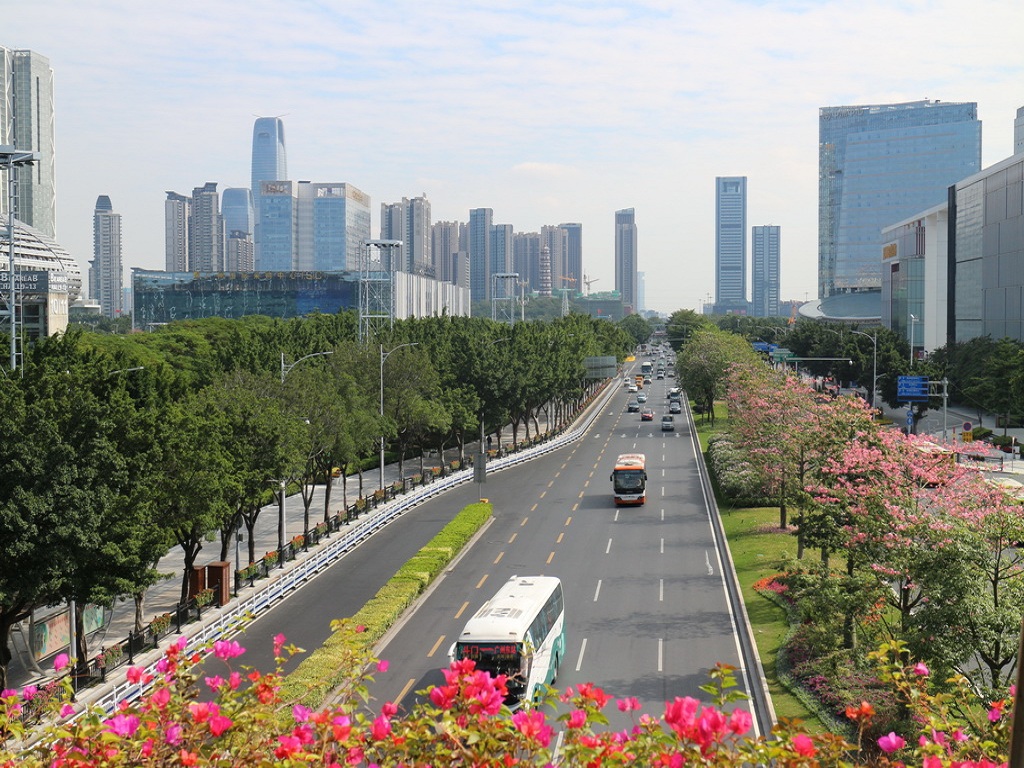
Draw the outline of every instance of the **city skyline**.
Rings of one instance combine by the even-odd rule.
[[[1015,112],[1024,102],[1024,62],[1015,30],[1024,28],[1024,9],[1003,3],[904,5],[876,2],[850,10],[833,2],[674,4],[657,1],[610,4],[475,6],[467,3],[409,4],[385,16],[377,3],[357,2],[336,10],[296,2],[283,21],[275,4],[227,1],[211,7],[189,0],[137,14],[122,0],[91,8],[63,0],[38,0],[5,21],[2,46],[39,52],[54,69],[57,197],[56,238],[83,266],[91,255],[92,213],[97,194],[111,195],[124,219],[124,266],[160,269],[164,262],[164,193],[214,180],[220,189],[247,186],[250,180],[253,119],[278,114],[287,124],[288,173],[294,180],[325,179],[354,184],[378,204],[427,193],[435,221],[468,221],[470,209],[491,208],[494,220],[526,233],[560,221],[580,222],[587,233],[584,271],[605,291],[614,284],[614,211],[632,206],[644,227],[640,267],[647,275],[646,303],[653,309],[697,308],[714,289],[714,201],[706,191],[717,175],[745,175],[750,181],[749,218],[783,226],[787,241],[782,267],[782,299],[817,296],[818,110],[825,107],[935,99],[976,102],[984,126],[983,169],[1012,154]],[[915,33],[895,49],[878,30],[903,28]]]

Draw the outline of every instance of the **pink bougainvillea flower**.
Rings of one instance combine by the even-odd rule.
[[[577,709],[572,712],[569,717],[567,723],[567,727],[571,729],[576,729],[581,728],[587,723],[587,715],[585,711]]]
[[[374,740],[382,740],[390,734],[392,728],[390,720],[386,716],[381,715],[374,720],[371,727],[371,735]]]
[[[209,727],[212,734],[219,737],[233,725],[233,721],[229,718],[223,715],[216,715],[209,720]]]
[[[174,746],[178,745],[181,741],[182,737],[182,728],[180,724],[176,723],[169,723],[164,730],[164,739],[167,744]]]
[[[284,645],[286,639],[284,635],[279,633],[273,639],[274,649],[274,653],[275,657],[280,656],[281,651]]]
[[[60,716],[63,718],[69,717],[74,714],[75,710],[74,706],[69,703],[65,703],[61,708],[60,712]]]
[[[544,713],[535,710],[528,712],[520,710],[513,715],[513,725],[525,736],[536,741],[542,747],[546,748],[550,742],[553,730],[545,721]]]
[[[382,673],[387,672],[390,663],[386,660],[380,660],[377,664],[377,670]]]
[[[119,714],[105,721],[106,730],[120,737],[131,737],[139,727],[140,721],[138,717],[130,715]]]
[[[275,757],[282,759],[287,758],[293,755],[301,749],[301,744],[298,738],[290,735],[283,735],[278,737],[279,744],[274,753]]]
[[[161,687],[154,691],[149,699],[157,709],[162,709],[166,707],[170,700],[171,696],[169,689]]]
[[[214,655],[218,658],[226,660],[240,656],[246,651],[237,641],[216,641],[214,644]]]
[[[736,709],[731,714],[729,718],[728,728],[733,734],[742,735],[748,732],[752,725],[752,716],[746,711],[742,709]]]
[[[60,671],[64,669],[69,665],[70,661],[68,654],[62,653],[56,656],[54,660],[54,670]]]
[[[299,704],[293,706],[292,712],[293,718],[297,723],[301,723],[305,722],[309,719],[311,712],[308,708]]]
[[[816,748],[812,738],[805,734],[798,734],[793,737],[792,742],[793,748],[796,753],[803,757],[813,757],[816,753]]]
[[[914,674],[920,676],[928,676],[930,672],[929,668],[922,662],[918,662],[913,668]]]
[[[893,732],[879,738],[877,742],[880,749],[888,755],[904,747],[905,745],[905,740]]]
[[[639,710],[640,706],[638,699],[635,697],[629,697],[627,698],[619,699],[617,703],[618,710],[622,712]]]
[[[225,681],[223,677],[217,676],[209,676],[204,679],[204,681],[207,686],[212,692],[216,692],[224,685]]]

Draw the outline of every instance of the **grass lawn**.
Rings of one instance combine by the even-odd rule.
[[[759,580],[778,571],[778,565],[784,554],[795,556],[796,538],[778,529],[779,511],[777,507],[759,508],[731,508],[724,499],[718,498],[719,509],[742,592],[747,614],[754,636],[777,718],[802,719],[808,731],[815,732],[825,730],[818,720],[791,694],[779,682],[776,675],[776,659],[779,648],[789,629],[785,611],[755,592],[752,586]],[[716,419],[713,427],[709,421],[696,421],[701,447],[705,449],[709,438],[729,428],[725,405],[716,405]]]

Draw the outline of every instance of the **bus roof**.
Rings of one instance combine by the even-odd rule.
[[[646,461],[645,455],[638,453],[619,454],[615,464],[615,469],[636,468],[644,468]]]
[[[522,641],[533,620],[553,591],[561,584],[557,577],[543,576],[513,576],[470,618],[459,638],[459,642],[496,641]]]

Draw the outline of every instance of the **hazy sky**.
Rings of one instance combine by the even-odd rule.
[[[817,291],[817,120],[819,107],[931,99],[977,102],[983,125],[983,167],[1011,155],[1015,110],[1024,104],[1024,3],[1014,0],[773,2],[650,0],[623,2],[504,0],[273,0],[0,0],[0,45],[45,54],[56,73],[57,239],[86,266],[92,255],[92,214],[98,194],[108,195],[122,219],[125,268],[164,269],[164,191],[186,194],[210,180],[223,187],[249,185],[253,117],[284,115],[289,175],[294,180],[352,183],[372,197],[373,237],[379,236],[379,204],[426,193],[435,220],[468,220],[469,208],[491,207],[495,221],[525,232],[569,220],[583,223],[584,268],[596,291],[614,288],[614,210],[635,207],[648,309],[698,308],[714,290],[714,178],[727,175],[748,176],[748,225],[781,225],[783,299],[815,298]]]

